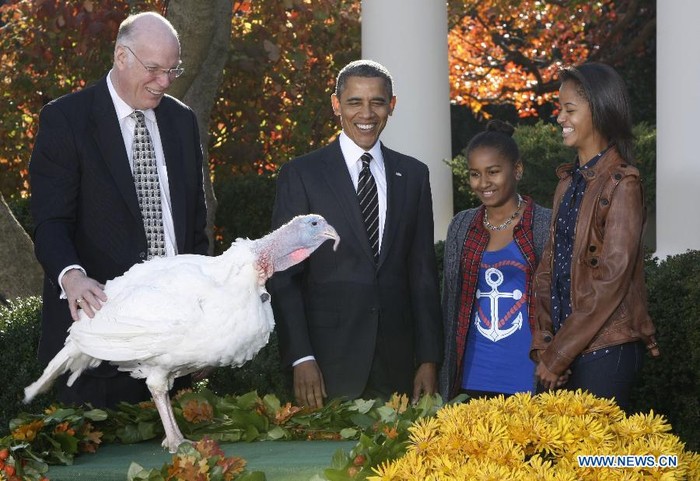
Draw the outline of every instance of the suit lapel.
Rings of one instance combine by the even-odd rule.
[[[107,86],[105,78],[96,87],[95,98],[92,109],[94,128],[93,136],[100,151],[131,214],[140,221],[141,216],[132,175],[127,154],[116,113]]]
[[[382,150],[385,166],[385,172],[387,184],[387,209],[378,267],[382,265],[387,256],[393,242],[396,237],[404,202],[406,185],[404,178],[407,174],[403,170],[399,159],[395,152],[388,150],[382,144]]]
[[[181,145],[181,140],[177,134],[177,130],[173,122],[173,117],[165,112],[165,103],[168,99],[164,98],[155,110],[157,122],[164,153],[166,167],[168,176],[171,210],[177,244],[177,252],[184,252],[185,226],[184,220],[186,215],[185,200],[184,170]]]
[[[323,159],[324,165],[323,174],[332,192],[340,204],[341,210],[351,228],[350,229],[355,236],[357,241],[371,262],[374,263],[374,257],[371,250],[360,208],[358,199],[340,147],[339,141],[335,140],[329,147],[330,155]]]

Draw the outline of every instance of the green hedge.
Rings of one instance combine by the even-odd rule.
[[[35,297],[12,300],[8,306],[0,307],[0,372],[4,373],[3,387],[0,391],[0,437],[8,432],[8,422],[21,411],[32,412],[39,412],[48,405],[52,397],[52,393],[40,396],[27,406],[22,402],[24,388],[39,377],[42,371],[37,359],[36,354],[40,332],[40,322],[41,300]]]
[[[215,249],[218,253],[226,249],[235,239],[240,237],[253,239],[261,237],[269,232],[271,225],[272,208],[275,196],[275,179],[269,175],[259,175],[255,173],[248,173],[234,176],[228,175],[217,178],[214,188],[218,202],[215,219],[217,238],[217,244]]]
[[[647,259],[646,265],[650,312],[656,323],[662,355],[659,359],[647,359],[634,393],[633,406],[640,411],[653,410],[666,416],[673,426],[675,431],[687,444],[689,449],[696,451],[700,448],[700,328],[700,251],[691,251],[659,262],[655,259]],[[51,399],[50,395],[40,397],[35,404],[24,406],[21,402],[23,388],[39,376],[40,370],[35,355],[39,332],[40,302],[37,298],[14,301],[10,308],[0,308],[0,372],[6,373],[4,389],[0,390],[0,433],[7,431],[8,421],[20,411],[38,412]],[[208,387],[220,395],[235,393],[240,394],[255,390],[262,394],[273,393],[283,400],[292,400],[288,378],[281,371],[276,338],[273,336],[270,342],[253,361],[238,369],[219,368],[215,371],[208,382]],[[442,251],[438,243],[437,250],[440,259]]]
[[[649,294],[649,310],[657,328],[657,337],[661,351],[661,358],[654,360],[647,358],[634,394],[634,407],[641,411],[653,410],[666,415],[679,436],[688,444],[688,448],[694,451],[700,450],[700,251],[690,251],[683,254],[669,257],[659,264],[656,259],[648,259],[646,265]]]

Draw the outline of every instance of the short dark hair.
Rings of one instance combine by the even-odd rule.
[[[391,75],[385,67],[377,62],[370,60],[356,60],[346,65],[339,73],[337,77],[335,92],[336,96],[340,97],[346,85],[347,78],[352,77],[379,78],[383,79],[385,83],[385,87],[389,98],[393,97],[393,80]]]
[[[510,123],[495,119],[488,122],[485,131],[479,133],[473,137],[463,152],[468,161],[470,155],[473,150],[483,147],[493,148],[515,165],[520,159],[520,154],[518,146],[512,136],[515,129]]]
[[[633,146],[634,140],[630,102],[626,86],[622,78],[610,65],[594,62],[589,62],[576,66],[564,67],[560,72],[560,83],[569,81],[577,84],[577,91],[588,103],[591,111],[593,127],[616,146],[622,158],[630,164],[634,163]]]

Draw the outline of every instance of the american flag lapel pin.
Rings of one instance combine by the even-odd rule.
[[[397,177],[401,177],[402,175],[402,173],[400,172],[395,172],[395,174]]]

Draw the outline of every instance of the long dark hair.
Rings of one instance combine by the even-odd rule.
[[[618,73],[609,65],[593,62],[589,62],[575,67],[571,66],[564,68],[560,71],[560,83],[570,81],[577,84],[577,91],[588,102],[592,117],[593,127],[608,139],[610,143],[615,145],[621,156],[627,163],[634,164],[634,136],[632,132],[632,121],[630,103],[626,85]]]

